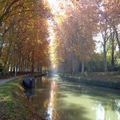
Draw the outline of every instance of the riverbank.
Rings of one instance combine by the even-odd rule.
[[[15,91],[16,91],[16,89],[20,80],[20,78],[18,79],[19,78],[12,80],[8,81],[5,83],[0,85],[0,111],[1,109],[0,116],[0,120],[9,120],[7,119],[12,120],[12,119],[14,120],[16,116],[15,114],[16,114],[15,108],[16,104],[13,97],[12,93]]]
[[[28,120],[26,119],[28,116],[25,116],[28,114],[29,116],[28,111],[29,112],[27,109],[28,104],[25,103],[27,103],[27,99],[22,99],[24,98],[23,94],[22,90],[23,92],[23,90],[20,85],[21,81],[24,78],[22,77],[19,77],[15,78],[11,80],[7,81],[8,80],[4,80],[5,82],[5,83],[0,85],[0,112],[1,110],[0,115],[0,120]]]
[[[41,117],[44,112],[40,109],[38,109],[38,104],[42,103],[41,102],[40,99],[33,100],[31,96],[31,99],[29,99],[27,98],[24,90],[21,86],[21,82],[22,82],[24,76],[17,78],[13,80],[8,81],[3,84],[0,85],[0,111],[1,109],[0,116],[0,120],[34,120],[32,119],[39,120],[46,120],[42,118],[44,117]],[[37,97],[36,95],[35,97]],[[33,104],[34,103],[36,104]]]
[[[80,74],[82,73],[78,74],[71,74],[73,75],[69,74],[60,74],[61,77],[65,79],[64,80],[72,82],[81,83],[79,84],[84,84],[92,86],[103,87],[114,89],[120,89],[120,73],[118,72],[106,72],[108,73],[100,72],[95,72],[93,73],[88,73]]]
[[[16,76],[18,77],[13,77],[5,79],[0,79],[0,85],[2,85],[6,83],[7,82],[15,80],[19,78],[21,76]]]

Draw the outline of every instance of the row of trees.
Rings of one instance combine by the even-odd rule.
[[[59,70],[61,71],[74,73],[75,72],[84,72],[85,70],[92,71],[102,71],[115,70],[115,65],[117,64],[116,60],[118,60],[120,53],[120,44],[119,33],[120,13],[120,4],[119,0],[89,0],[81,0],[77,1],[73,1],[74,7],[69,14],[67,14],[68,18],[62,24],[62,25],[57,27],[58,34],[57,49],[58,47],[57,53],[60,58],[58,59],[59,61]],[[103,41],[99,41],[99,45],[101,43],[103,49],[103,53],[96,53],[95,50],[95,42],[97,42],[93,39],[97,34],[101,34],[103,39]],[[119,49],[119,51],[116,50],[117,46]]]
[[[71,0],[73,5],[71,8],[68,4],[68,8],[66,12],[67,17],[62,21],[60,25],[55,24],[57,33],[56,32],[57,38],[54,44],[56,44],[55,51],[58,57],[57,59],[59,66],[60,70],[67,72],[80,72],[78,71],[84,72],[85,70],[92,71],[102,71],[115,70],[117,64],[118,68],[120,66],[117,63],[119,59],[120,51],[120,35],[119,31],[120,27],[119,22],[120,24],[120,14],[119,10],[120,8],[120,4],[119,0],[75,0]],[[41,72],[42,66],[46,67],[50,64],[49,57],[49,44],[47,40],[48,36],[48,29],[47,20],[50,15],[49,10],[44,1],[37,0],[2,0],[0,3],[0,66],[4,67],[4,72],[9,72],[17,71],[21,72],[30,71],[34,72],[36,70]],[[98,34],[102,35],[103,40],[99,42],[102,45],[103,51],[102,53],[95,53],[95,41],[93,38]]]
[[[49,62],[48,57],[48,41],[45,39],[48,37],[47,28],[47,18],[49,14],[49,10],[48,9],[45,5],[43,1],[37,0],[4,0],[0,1],[0,63],[3,68],[4,72],[14,72],[12,71],[26,72],[30,71],[34,72],[34,70],[42,71],[41,70],[41,69],[44,65],[44,67],[48,66]]]
[[[119,31],[120,15],[120,10],[119,12],[120,6],[120,2],[118,1],[111,0],[113,1],[108,0],[110,1],[106,1],[100,4],[99,5],[101,9],[100,10],[100,18],[99,22],[100,26],[100,31],[102,35],[103,41],[103,50],[104,58],[103,56],[104,60],[104,70],[106,71],[108,70],[107,59],[107,53],[108,49],[110,50],[111,58],[110,57],[111,61],[111,69],[114,70],[115,66],[115,54],[116,48],[118,45],[119,51],[119,52],[116,57],[119,57],[120,51],[120,41],[118,35],[119,37]]]

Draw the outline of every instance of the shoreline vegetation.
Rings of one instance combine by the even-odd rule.
[[[1,109],[0,116],[0,120],[9,120],[7,119],[11,120],[15,120],[18,114],[20,115],[20,113],[15,112],[19,110],[19,109],[17,105],[17,103],[14,99],[13,94],[14,91],[16,91],[19,85],[19,83],[22,78],[17,78],[13,80],[11,80],[5,83],[0,85],[0,111]]]
[[[66,73],[62,74],[64,73],[60,73],[60,75],[63,79],[67,81],[72,82],[83,84],[91,86],[102,87],[114,89],[120,89],[120,72],[105,72],[107,73],[103,72],[96,72],[88,73],[86,72],[84,73],[70,74]]]
[[[20,85],[21,81],[23,78],[24,77],[20,77],[9,81],[5,83],[0,85],[0,111],[1,109],[0,116],[0,120],[32,120],[34,116],[33,117],[34,112],[30,106],[31,106],[30,104],[32,103],[28,102],[28,100],[24,95],[24,91]]]
[[[21,86],[21,84],[20,86],[22,79],[23,81],[24,76],[20,76],[15,79],[8,81],[3,84],[0,84],[0,111],[1,109],[0,116],[0,120],[34,120],[32,119],[39,120],[37,119],[41,120],[45,120],[43,116],[43,111],[45,110],[38,109],[39,106],[38,105],[40,101],[39,102],[35,102],[38,100],[35,100],[29,101],[26,96],[24,90]],[[41,111],[40,113],[38,112]]]

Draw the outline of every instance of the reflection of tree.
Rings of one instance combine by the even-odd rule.
[[[90,120],[87,116],[86,118],[87,110],[80,106],[78,106],[75,104],[70,104],[70,105],[66,103],[59,101],[57,105],[58,110],[57,108],[56,111],[58,114],[58,115],[57,119],[53,119],[56,120]]]
[[[112,106],[113,104],[113,110],[115,111],[119,111],[120,113],[120,99],[116,100],[114,100]]]
[[[49,90],[51,82],[47,79],[44,77],[40,77],[36,79],[36,88],[39,89],[43,89],[48,88]]]
[[[105,114],[105,116],[103,116],[107,119],[105,120],[108,120],[110,117],[111,119],[120,120],[116,118],[119,116],[120,110],[120,101],[119,92],[117,95],[116,91],[104,89],[105,88],[100,88],[85,86],[82,85],[82,86],[72,83],[67,82],[67,83],[66,82],[62,83],[61,84],[61,89],[60,87],[61,94],[59,94],[58,98],[61,100],[59,101],[61,105],[59,106],[61,110],[61,111],[58,112],[61,112],[62,110],[63,109],[63,115],[64,113],[64,109],[66,109],[66,107],[64,108],[61,108],[61,106],[64,106],[64,103],[62,103],[62,99],[67,99],[65,93],[73,94],[71,95],[77,97],[77,96],[81,96],[82,99],[82,96],[89,96],[88,102],[90,100],[92,100],[92,105],[94,105],[94,107],[95,113],[99,108],[99,112],[102,108],[102,110],[101,114]],[[99,107],[99,103],[101,106],[103,107]],[[75,101],[74,101],[75,103],[77,102]],[[66,104],[68,104],[67,101]],[[60,114],[61,116],[61,113]]]
[[[13,96],[17,104],[16,104],[19,109],[18,110],[18,111],[22,110],[20,108],[21,105],[24,112],[25,112],[26,118],[26,119],[33,120],[33,119],[38,120],[38,119],[40,120],[44,120],[45,116],[45,113],[47,109],[49,98],[49,92],[48,88],[46,91],[46,89],[40,90],[40,86],[36,91],[35,96],[34,95],[29,102],[28,100],[25,95],[23,89],[20,86],[17,91],[14,94],[13,92]]]
[[[47,120],[57,120],[58,118],[58,114],[56,110],[56,106],[57,108],[56,103],[57,102],[56,99],[57,85],[55,81],[52,81],[51,83],[50,96],[49,102],[47,110],[48,117],[47,115]]]

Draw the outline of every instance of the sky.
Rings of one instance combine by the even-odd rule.
[[[95,51],[97,53],[101,53],[103,49],[102,47],[102,43],[103,41],[101,33],[98,33],[97,35],[92,38],[95,40],[95,46],[96,44]]]

